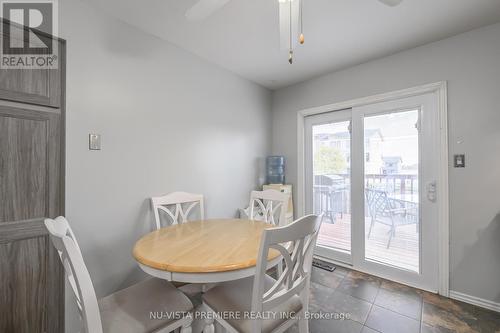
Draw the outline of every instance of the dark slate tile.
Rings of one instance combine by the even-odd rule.
[[[402,315],[380,307],[374,305],[369,315],[365,325],[377,331],[384,333],[399,333],[403,332],[408,333],[420,333],[420,322],[418,321]]]
[[[375,300],[374,304],[378,305],[385,308],[412,318],[417,320],[421,320],[422,304],[422,298],[421,296],[410,291],[406,291],[398,289],[388,290],[389,289],[380,288]]]
[[[379,332],[370,328],[366,326],[364,326],[361,332],[362,333],[379,333]]]
[[[421,329],[421,333],[455,333],[455,331],[451,330],[441,327],[435,327],[427,325],[422,323]]]
[[[462,302],[454,300],[434,294],[425,292],[423,294],[423,309],[422,320],[424,324],[435,328],[446,329],[458,332],[481,332],[485,329],[480,326],[485,326],[486,332],[496,332],[494,331],[487,331],[493,324],[489,321],[482,320],[480,314],[475,306]]]
[[[467,311],[458,309],[453,306],[446,308],[441,307],[424,301],[422,318],[423,324],[432,327],[439,332],[443,331],[447,333],[447,330],[455,332],[479,332],[478,328],[478,320],[473,314]],[[450,304],[454,304],[451,301]]]
[[[333,304],[327,301],[329,297],[333,296],[334,290],[324,286],[317,283],[311,282],[310,290],[309,305],[309,312],[316,312],[320,311],[327,312],[334,312],[332,305]]]
[[[285,333],[299,333],[298,326],[296,323],[295,325],[294,325],[285,331]]]
[[[362,325],[356,322],[349,320],[327,319],[323,319],[319,320],[315,319],[311,319],[309,322],[309,332],[312,333],[360,333],[363,327]],[[286,331],[286,333],[299,333],[298,325],[295,325]],[[370,333],[369,331],[365,333]]]
[[[381,288],[391,291],[396,292],[410,296],[412,296],[422,298],[424,291],[408,286],[395,282],[390,281],[383,279],[382,278],[381,284]]]
[[[351,270],[343,267],[337,266],[333,273],[340,277],[344,277],[349,273],[353,270]]]
[[[425,292],[422,292],[423,298],[424,303],[431,304],[437,307],[451,312],[457,316],[464,316],[468,318],[475,318],[474,313],[474,306],[466,303],[454,300],[435,294],[423,291]]]
[[[474,310],[475,315],[478,320],[478,324],[477,327],[480,332],[491,332],[500,333],[500,313],[478,307],[475,307]]]
[[[372,304],[368,302],[362,300],[343,293],[338,291],[326,300],[330,303],[335,313],[345,314],[350,319],[363,324],[366,320],[371,308]]]
[[[333,319],[322,319],[320,320],[310,319],[309,330],[312,333],[333,333],[331,332],[340,333],[360,333],[363,327],[360,323],[350,320],[344,319],[345,320]]]
[[[373,303],[377,294],[380,284],[380,279],[376,277],[355,271],[351,271],[342,281],[337,289],[337,290],[363,300]]]
[[[345,276],[344,274],[337,271],[337,269],[332,272],[329,272],[325,270],[313,267],[311,275],[311,281],[315,282],[332,289],[336,289]]]

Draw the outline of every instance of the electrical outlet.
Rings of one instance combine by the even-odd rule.
[[[89,134],[89,150],[101,150],[101,135],[99,134]]]

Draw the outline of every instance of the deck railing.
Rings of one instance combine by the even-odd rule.
[[[330,211],[334,215],[338,213],[350,213],[350,174],[335,174],[333,178],[328,179],[323,183],[314,185],[313,193],[315,210],[319,212]],[[365,187],[383,190],[393,195],[401,195],[401,196],[418,193],[418,175],[414,174],[367,174],[365,177]]]
[[[388,192],[403,194],[410,194],[415,193],[418,189],[418,175],[412,174],[391,174],[387,175],[379,174],[366,174],[365,177],[365,187],[369,188],[372,187],[376,187],[385,186]]]

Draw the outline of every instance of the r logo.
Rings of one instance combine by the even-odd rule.
[[[3,35],[9,38],[3,38],[3,54],[21,55],[22,54],[51,54],[53,51],[52,39],[48,35],[52,35],[53,21],[53,4],[49,2],[3,2],[2,7],[3,17],[13,23],[3,22]],[[15,25],[25,26],[24,29]]]

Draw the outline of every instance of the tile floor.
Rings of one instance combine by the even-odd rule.
[[[313,268],[311,288],[310,311],[316,313],[336,313],[349,319],[311,319],[309,327],[311,333],[341,333],[345,332],[354,333],[416,333],[467,332],[500,333],[500,314],[402,285],[358,272],[337,267],[332,273],[318,268]],[[299,332],[295,326],[288,332],[293,333]]]

